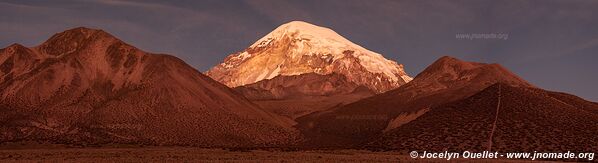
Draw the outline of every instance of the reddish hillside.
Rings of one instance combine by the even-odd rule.
[[[0,50],[0,142],[29,140],[65,143],[128,143],[177,144],[203,146],[225,146],[229,147],[248,146],[266,146],[291,143],[295,137],[295,130],[290,128],[292,120],[262,110],[237,93],[197,71],[179,59],[172,56],[146,53],[115,38],[104,31],[84,28],[75,28],[52,36],[48,41],[36,47],[28,48],[16,44]]]
[[[449,102],[467,97],[474,94],[495,83],[500,82],[515,86],[532,87],[531,85],[499,65],[468,62],[449,57],[442,57],[419,74],[410,82],[394,90],[367,98],[326,112],[315,113],[298,119],[300,129],[307,135],[312,135],[312,141],[320,142],[326,146],[346,146],[342,144],[358,144],[369,138],[382,134],[383,131],[395,128],[425,113],[431,108]]]
[[[492,86],[470,97],[433,108],[425,114],[410,122],[390,131],[368,143],[368,147],[409,151],[413,150],[424,151],[461,151],[465,150],[474,151],[481,151],[488,150],[506,152],[529,152],[538,151],[565,152],[570,151],[579,152],[598,151],[598,146],[594,136],[598,134],[598,114],[592,113],[588,109],[598,109],[598,107],[584,108],[579,106],[586,106],[587,101],[570,100],[571,95],[557,93],[562,97],[554,97],[555,92],[550,92],[535,88],[515,87],[501,83]]]

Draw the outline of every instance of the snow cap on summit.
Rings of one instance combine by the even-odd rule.
[[[322,27],[301,21],[293,21],[282,25],[257,41],[245,50],[228,56],[223,63],[218,65],[207,72],[209,76],[231,87],[241,86],[282,75],[299,75],[309,73],[315,73],[323,75],[335,72],[343,75],[353,82],[367,87],[378,92],[383,92],[395,88],[413,79],[404,72],[403,66],[385,58],[380,54],[373,52],[353,43],[329,28]]]

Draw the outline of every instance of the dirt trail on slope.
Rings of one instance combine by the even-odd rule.
[[[501,98],[501,85],[498,85],[498,99],[496,109],[495,120],[494,120],[492,129],[490,133],[488,143],[488,147],[487,151],[491,151],[493,142],[493,138],[494,132],[496,128],[496,124],[498,120],[498,116],[500,108]]]

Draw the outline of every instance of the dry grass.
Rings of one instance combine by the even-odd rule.
[[[375,152],[356,150],[307,151],[297,151],[289,152],[256,150],[254,151],[231,151],[219,149],[212,149],[173,147],[117,148],[112,148],[104,147],[102,148],[55,148],[51,149],[47,148],[23,149],[0,149],[0,162],[105,162],[411,162],[415,161],[434,162],[447,161],[443,159],[413,159],[408,156],[393,152]],[[466,162],[517,162],[517,160],[470,160],[458,159],[453,161]]]

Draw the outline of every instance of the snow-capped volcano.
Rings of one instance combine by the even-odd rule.
[[[259,40],[243,51],[228,56],[224,61],[207,72],[210,77],[230,87],[235,87],[253,83],[281,75],[285,76],[298,75],[309,73],[315,73],[323,75],[334,73],[342,74],[355,84],[363,85],[377,92],[384,92],[395,88],[412,80],[404,71],[403,66],[385,58],[380,54],[368,50],[351,42],[330,29],[299,21],[293,21],[280,26]]]

